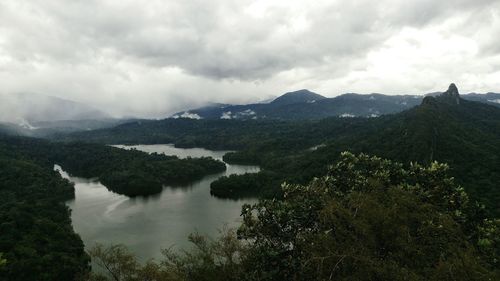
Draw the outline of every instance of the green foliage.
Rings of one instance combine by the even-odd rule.
[[[0,259],[0,280],[30,281],[35,280],[75,280],[76,276],[84,275],[89,269],[89,258],[85,252],[82,240],[73,230],[70,218],[70,211],[64,202],[73,197],[74,188],[69,182],[61,178],[59,174],[50,169],[37,164],[12,151],[5,150],[0,145],[0,251],[3,255]]]
[[[210,191],[212,195],[222,198],[233,198],[233,199],[258,196],[265,198],[282,197],[276,189],[275,186],[280,184],[283,179],[275,173],[267,171],[262,171],[258,173],[249,173],[242,175],[236,175],[224,176],[211,183],[210,187]]]
[[[164,250],[163,254],[165,258],[162,262],[167,271],[176,276],[182,280],[204,281],[217,280],[237,280],[243,273],[243,269],[240,265],[241,259],[244,258],[247,247],[241,241],[237,239],[234,230],[223,230],[218,239],[213,240],[196,233],[189,236],[189,240],[195,247],[190,251],[183,251],[180,253],[176,253],[171,250]]]
[[[477,246],[482,253],[487,257],[489,262],[497,266],[500,266],[500,219],[484,219],[483,223],[478,226]]]
[[[446,174],[447,166],[435,163],[428,167],[413,165],[407,170],[400,164],[374,157],[344,153],[336,164],[330,168],[328,174],[305,185],[284,185],[284,200],[264,200],[252,206],[248,205],[243,207],[244,222],[239,231],[240,237],[253,242],[245,262],[245,268],[251,270],[247,273],[251,280],[446,280],[486,280],[498,278],[498,272],[494,273],[495,264],[476,246],[479,241],[474,239],[485,225],[483,220],[472,221],[467,196]],[[499,246],[482,242],[490,251]]]
[[[254,150],[244,150],[246,151],[236,152],[230,152],[226,153],[223,157],[223,160],[227,163],[233,164],[248,165],[253,165],[257,164],[260,165],[261,158],[260,157],[261,152]]]
[[[151,260],[142,265],[137,260],[135,256],[122,245],[112,245],[106,248],[99,244],[90,250],[93,260],[100,268],[100,273],[92,273],[89,280],[93,281],[102,280],[129,281],[135,280],[178,281],[240,280],[243,273],[241,265],[241,261],[248,247],[237,238],[233,230],[225,229],[216,241],[196,233],[189,236],[189,240],[193,245],[193,250],[187,251],[175,252],[171,249],[163,250],[163,259],[159,262]]]
[[[7,260],[2,258],[3,254],[4,253],[0,253],[0,268],[2,268],[7,262]]]
[[[89,251],[90,256],[93,258],[93,262],[102,270],[114,280],[118,281],[121,280],[138,280],[139,265],[134,255],[128,251],[128,249],[123,245],[112,245],[105,248],[102,244],[98,244]],[[106,277],[101,274],[94,274],[93,279],[101,279]]]

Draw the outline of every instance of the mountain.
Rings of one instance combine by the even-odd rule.
[[[69,100],[49,96],[24,93],[13,95],[0,95],[0,133],[12,135],[38,137],[44,137],[48,135],[60,133],[66,133],[85,130],[93,130],[115,126],[123,123],[132,121],[132,119],[117,119],[99,110],[85,104]]]
[[[225,108],[227,108],[233,106],[233,105],[228,104],[212,103],[208,105],[194,110],[186,111],[177,113],[171,116],[171,118],[177,119],[177,118],[200,119],[218,119],[221,115],[220,111]]]
[[[442,92],[431,93],[424,96],[420,95],[385,95],[376,93],[364,95],[352,93],[345,94],[332,98],[328,98],[304,89],[298,91],[286,93],[279,97],[268,103],[262,103],[241,105],[219,104],[213,104],[199,108],[176,113],[171,118],[212,119],[240,119],[238,120],[259,119],[297,120],[304,119],[320,119],[330,117],[377,117],[381,115],[391,114],[403,111],[411,108],[420,104],[425,96],[436,96],[442,94]],[[500,107],[500,94],[491,93],[485,94],[472,94],[461,95],[462,99],[481,102]]]
[[[323,96],[312,92],[306,89],[286,93],[272,101],[271,104],[276,105],[286,105],[300,103],[313,103],[320,100],[327,98]]]
[[[249,128],[240,128],[240,132],[229,133],[227,129],[223,130],[225,139],[240,139],[246,148],[223,157],[227,163],[259,164],[266,173],[277,175],[279,181],[286,181],[290,183],[306,183],[326,172],[327,168],[344,151],[374,155],[404,163],[420,163],[431,164],[435,161],[449,164],[450,174],[462,185],[473,200],[477,200],[486,206],[488,211],[497,216],[500,215],[500,149],[500,108],[488,104],[467,100],[460,94],[456,85],[451,84],[448,90],[436,96],[427,96],[417,106],[399,113],[375,118],[330,118],[318,121],[294,122],[289,127],[275,126],[276,136],[269,131],[249,130],[256,135],[255,140],[250,142],[251,135],[244,132]],[[201,146],[204,142],[211,144],[210,140],[202,133],[197,137],[189,136],[190,142]],[[259,182],[260,186],[275,187],[263,193],[275,194],[280,187],[272,182],[276,179],[271,178],[268,183]],[[236,183],[245,181],[245,176],[239,176],[241,180],[231,179]],[[188,137],[182,135],[180,143]],[[227,190],[237,190],[237,187],[231,187]],[[212,138],[216,138],[214,134],[212,129]]]
[[[494,93],[491,92],[484,94],[470,93],[466,95],[463,96],[463,98],[471,101],[475,101],[489,104],[495,106],[500,107],[500,93]]]
[[[0,121],[14,123],[50,121],[69,120],[90,120],[109,119],[111,116],[97,109],[85,104],[73,101],[50,96],[26,93],[16,94],[0,95]]]
[[[347,150],[359,153],[365,153],[399,161],[403,163],[417,162],[429,164],[436,161],[450,165],[450,172],[471,196],[472,200],[478,200],[487,206],[490,211],[496,215],[500,214],[500,157],[500,108],[488,104],[467,100],[460,95],[456,86],[452,83],[448,90],[437,96],[426,96],[420,105],[400,113],[379,118],[368,119],[363,123],[357,123],[346,126],[344,130],[336,131],[335,136],[325,141],[323,146],[312,152],[304,154],[298,158],[286,161],[288,167],[279,162],[268,169],[285,173],[292,177],[309,180],[324,171],[325,167],[343,151]],[[265,154],[262,159],[267,159]]]
[[[421,96],[392,96],[377,94],[364,95],[354,94],[346,94],[332,98],[327,98],[307,90],[301,90],[287,93],[275,99],[269,103],[264,103],[241,105],[218,104],[181,112],[172,115],[172,118],[215,119],[278,119],[285,120],[318,119],[335,116],[344,117],[376,117],[385,114],[389,114],[402,111],[417,105],[421,102]]]
[[[368,137],[364,141],[366,146],[379,147],[371,151],[382,156],[386,156],[406,162],[417,160],[423,162],[439,161],[450,164],[452,173],[471,195],[475,199],[479,199],[497,214],[500,214],[498,203],[500,199],[500,129],[500,109],[490,105],[467,100],[459,95],[456,86],[452,84],[448,90],[438,97],[426,97],[420,106],[412,110],[400,114],[391,126],[386,126],[379,134]]]
[[[480,102],[498,107],[500,107],[500,93],[497,93],[489,92],[484,94],[476,93],[461,94],[460,97],[465,100]],[[445,92],[432,92],[434,93],[429,93],[424,96],[432,96],[434,97],[439,96]]]
[[[18,123],[4,123],[0,122],[0,134],[15,136],[36,137],[42,137],[55,136],[81,131],[88,131],[113,127],[122,124],[138,120],[136,119],[124,119],[106,118],[108,119],[86,120],[70,120],[48,121],[29,122],[25,120],[22,120]]]

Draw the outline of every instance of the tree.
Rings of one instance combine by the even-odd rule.
[[[102,244],[98,244],[89,251],[89,253],[95,263],[110,276],[112,280],[117,281],[135,280],[139,266],[135,256],[131,253],[128,250],[124,245],[112,245],[108,247],[104,247]],[[102,278],[105,276],[97,275],[93,278]]]
[[[247,247],[242,241],[238,240],[234,230],[224,228],[217,239],[213,240],[197,233],[191,234],[188,239],[195,246],[190,250],[175,251],[171,249],[166,249],[162,251],[164,258],[159,262],[151,260],[142,265],[138,262],[136,257],[123,245],[113,245],[106,247],[97,243],[89,252],[94,262],[100,267],[102,273],[91,273],[90,281],[104,281],[108,280],[119,281],[147,280],[162,281],[180,281],[241,280],[242,273],[241,260],[245,255]]]
[[[244,265],[250,280],[459,280],[485,280],[499,278],[494,266],[477,246],[479,233],[484,220],[473,217],[467,195],[447,174],[448,166],[433,162],[428,168],[415,164],[406,169],[398,163],[362,154],[356,156],[350,153],[343,153],[337,163],[330,167],[327,175],[314,180],[306,186],[283,184],[284,200],[261,200],[258,204],[243,206],[244,223],[239,230],[239,236],[253,242]],[[490,250],[499,247],[490,237],[484,244]],[[488,225],[490,234],[496,231],[495,226]]]
[[[2,268],[7,262],[8,261],[2,258],[3,253],[0,253],[0,268]]]

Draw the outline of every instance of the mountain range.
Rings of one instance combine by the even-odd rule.
[[[425,95],[403,95],[363,94],[348,93],[332,98],[328,98],[308,90],[305,89],[286,93],[276,98],[264,102],[240,105],[214,103],[200,108],[179,112],[170,116],[171,118],[208,119],[239,119],[243,120],[254,119],[298,120],[319,119],[330,117],[377,117],[381,115],[400,112],[419,105],[425,96],[433,96],[441,94],[440,92],[432,93]],[[56,132],[71,132],[85,130],[91,130],[115,126],[130,121],[137,120],[132,118],[124,119],[116,119],[104,112],[86,104],[50,96],[26,93],[12,95],[0,95],[0,130],[18,135],[33,136],[42,136]],[[463,99],[485,103],[500,107],[500,94],[496,93],[479,94],[475,93],[461,95]]]
[[[200,108],[179,112],[171,116],[171,118],[216,119],[277,119],[288,120],[311,119],[319,119],[336,116],[339,117],[377,117],[381,115],[396,113],[409,109],[420,104],[425,96],[431,95],[438,95],[442,92],[433,93],[425,95],[387,95],[374,93],[365,95],[352,93],[348,93],[332,98],[328,98],[305,89],[297,91],[285,93],[268,103],[260,103],[240,105],[222,104],[213,104]],[[462,95],[462,99],[482,102],[500,107],[500,93],[493,93],[481,94],[471,93]]]

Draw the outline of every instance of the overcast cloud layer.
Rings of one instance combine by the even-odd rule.
[[[40,1],[0,0],[0,92],[12,95],[22,92],[40,93],[84,102],[104,109],[113,114],[159,117],[171,112],[207,102],[250,102],[297,89],[306,88],[327,96],[335,96],[346,92],[400,94],[421,94],[445,89],[450,82],[456,82],[462,92],[500,92],[500,0],[456,0],[444,1],[424,0],[294,1],[166,0],[162,1],[94,0]]]

